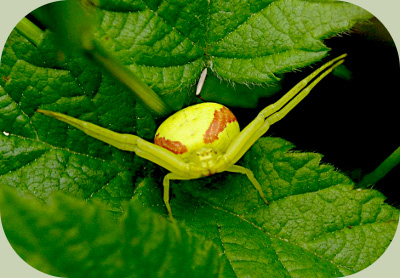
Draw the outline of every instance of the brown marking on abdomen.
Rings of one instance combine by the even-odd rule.
[[[222,109],[216,110],[215,109],[213,121],[211,122],[210,126],[204,135],[204,141],[206,144],[210,144],[219,138],[218,136],[220,132],[221,132],[226,128],[227,124],[238,120],[236,118],[233,114],[228,108],[224,107],[220,108]]]
[[[167,139],[166,139],[163,137],[159,137],[159,134],[157,134],[154,140],[155,144],[160,146],[176,154],[182,154],[189,151],[185,145],[178,141],[174,141]]]

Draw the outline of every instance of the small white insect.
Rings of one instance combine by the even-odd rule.
[[[196,90],[196,95],[199,95],[200,94],[204,84],[206,76],[207,76],[207,68],[205,68],[201,74]]]

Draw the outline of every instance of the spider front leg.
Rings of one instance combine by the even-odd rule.
[[[170,180],[188,180],[192,179],[192,178],[179,175],[180,174],[173,173],[169,173],[164,177],[163,182],[164,193],[163,194],[163,200],[167,209],[169,216],[170,220],[174,220],[173,216],[172,211],[169,200],[170,200],[169,194],[170,188]]]
[[[231,144],[226,152],[224,161],[220,162],[225,164],[225,167],[235,164],[248,150],[260,137],[266,133],[270,126],[283,118],[302,100],[303,100],[318,83],[335,68],[345,61],[342,59],[348,55],[344,54],[328,62],[316,70],[300,82],[275,103],[264,108],[252,122],[241,131],[239,135]]]
[[[51,116],[61,121],[76,127],[90,136],[100,140],[122,150],[135,152],[139,156],[144,158],[157,164],[171,172],[165,176],[163,183],[164,189],[164,194],[163,199],[169,214],[170,219],[173,220],[172,211],[169,202],[169,180],[186,180],[198,178],[203,175],[203,170],[182,160],[179,156],[164,148],[146,141],[137,136],[129,134],[121,134],[96,125],[91,123],[74,118],[61,113],[39,109],[36,111],[46,115]]]
[[[237,173],[246,174],[247,178],[250,180],[253,185],[257,190],[259,192],[260,196],[267,205],[268,203],[268,202],[263,191],[262,192],[262,188],[258,181],[256,180],[252,171],[251,170],[241,166],[237,165],[232,165],[225,171],[230,172]]]
[[[250,148],[260,137],[266,133],[270,126],[283,118],[302,100],[303,100],[318,83],[335,68],[345,61],[342,59],[348,55],[344,54],[328,62],[316,70],[300,82],[274,104],[268,106],[260,112],[256,118],[246,127],[243,130],[231,144],[225,154],[215,168],[224,170],[221,170],[246,174],[247,176],[254,186],[259,192],[263,200],[267,203],[266,199],[260,185],[255,179],[251,171],[243,167],[237,168],[235,164]]]

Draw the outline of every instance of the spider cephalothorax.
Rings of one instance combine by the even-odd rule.
[[[128,134],[120,134],[87,122],[76,119],[60,113],[38,109],[40,113],[51,116],[74,126],[89,135],[123,150],[134,152],[138,155],[155,163],[170,171],[164,178],[163,182],[164,190],[164,201],[170,217],[173,220],[172,212],[169,202],[169,192],[170,180],[184,180],[195,179],[226,171],[231,172],[245,174],[257,190],[264,202],[268,203],[261,186],[255,178],[251,170],[235,164],[247,151],[269,128],[273,124],[281,119],[299,103],[311,90],[318,82],[344,61],[345,54],[328,62],[301,81],[279,100],[263,109],[253,121],[241,131],[236,118],[228,108],[216,103],[204,103],[188,107],[175,113],[163,122],[158,129],[155,136],[155,144],[150,143],[137,136]]]

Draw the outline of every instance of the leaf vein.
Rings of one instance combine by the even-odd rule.
[[[305,247],[294,241],[292,241],[288,239],[280,237],[278,235],[270,233],[271,232],[266,231],[254,223],[240,216],[222,208],[203,199],[203,203],[215,209],[219,210],[223,212],[239,218],[243,221],[262,231],[264,233],[271,237],[273,237],[279,240],[291,243],[292,244],[297,247],[302,249],[320,259],[329,262],[335,266],[348,269],[352,271],[356,270],[352,268],[347,266],[336,263],[311,250],[306,249]]]
[[[155,16],[159,17],[163,22],[165,24],[170,27],[173,31],[177,32],[178,34],[186,39],[192,43],[194,47],[197,47],[201,49],[203,48],[201,47],[194,41],[175,28],[175,26],[170,25],[164,18],[157,13],[157,11],[152,10],[146,2],[147,1],[141,0],[142,4],[144,4],[148,10],[152,12]]]

